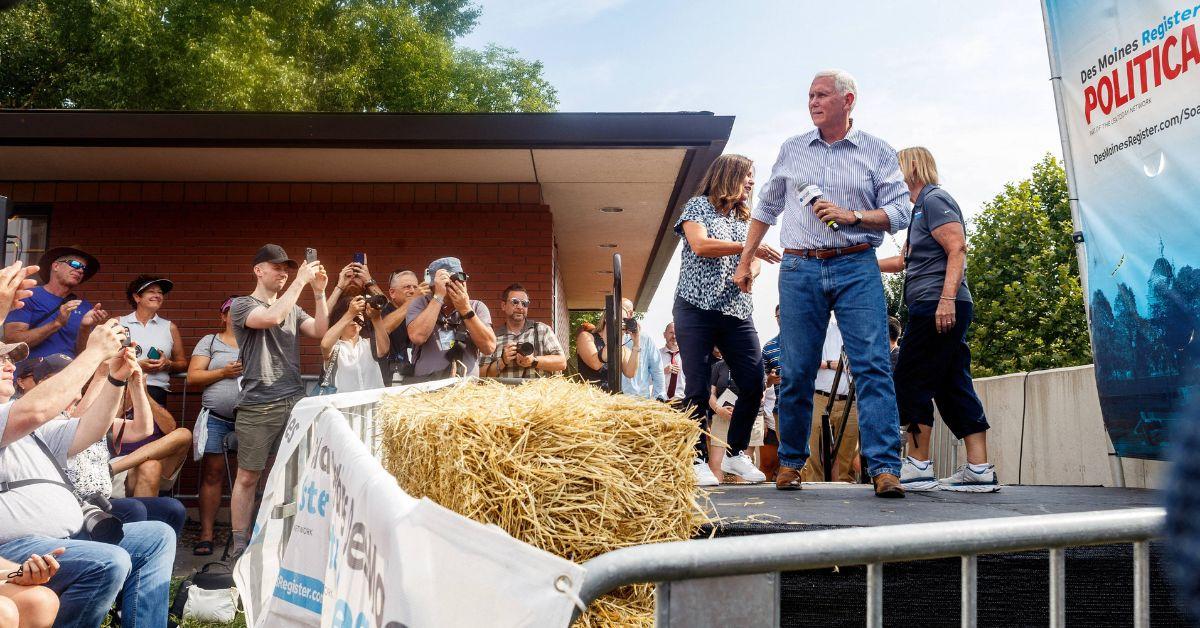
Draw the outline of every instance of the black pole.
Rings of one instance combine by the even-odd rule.
[[[7,228],[10,215],[10,203],[8,198],[4,196],[0,196],[0,209],[3,213],[3,222],[0,228],[0,240],[3,244],[3,265],[8,266],[7,256],[8,236]]]
[[[621,355],[623,331],[622,300],[622,269],[620,253],[613,253],[613,285],[612,294],[606,298],[606,339],[608,351],[608,381],[610,393],[621,393]]]

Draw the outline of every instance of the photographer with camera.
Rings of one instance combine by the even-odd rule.
[[[72,247],[56,247],[43,254],[35,268],[42,285],[37,286],[25,300],[24,308],[15,308],[6,316],[3,337],[8,342],[24,342],[30,349],[30,356],[35,358],[58,353],[64,353],[73,357],[83,348],[83,344],[94,326],[105,321],[109,316],[101,307],[77,296],[73,291],[93,277],[99,270],[98,259],[83,251]]]
[[[479,357],[494,352],[497,344],[489,309],[480,301],[470,299],[467,289],[468,276],[463,270],[460,260],[452,256],[434,260],[426,271],[433,295],[416,297],[409,306],[407,321],[409,337],[415,348],[414,363],[415,377],[424,380],[479,375]]]
[[[665,400],[664,372],[662,368],[660,352],[651,339],[642,335],[635,315],[633,302],[628,299],[622,299],[623,333],[623,348],[638,354],[636,370],[632,378],[622,375],[621,384],[623,393],[650,399]]]
[[[321,340],[321,349],[324,366],[321,385],[334,387],[338,393],[382,388],[384,383],[376,358],[382,359],[387,356],[390,346],[390,339],[381,322],[382,294],[379,299],[365,298],[360,295],[348,299],[344,298],[337,303],[330,315],[331,320],[336,320]],[[363,337],[363,331],[369,327],[373,336],[373,341]]]
[[[566,356],[557,337],[548,325],[527,319],[530,300],[527,292],[521,284],[514,283],[503,291],[501,308],[505,315],[505,324],[497,338],[497,349],[491,354],[483,357],[481,361],[481,375],[489,377],[522,378],[535,378],[566,370]]]
[[[416,297],[429,293],[429,285],[420,283],[416,273],[409,270],[397,270],[390,274],[388,290],[388,302],[382,310],[382,324],[389,337],[390,349],[386,358],[380,361],[385,385],[396,385],[414,374],[411,354],[412,344],[408,334],[407,321],[408,308]]]
[[[173,529],[158,520],[121,524],[103,509],[104,500],[82,505],[72,492],[63,469],[67,460],[103,438],[111,426],[134,364],[122,347],[129,345],[125,330],[114,320],[98,326],[87,337],[84,350],[57,374],[16,401],[9,401],[13,393],[13,360],[24,358],[29,349],[22,343],[0,345],[0,510],[0,558],[21,563],[33,555],[44,556],[64,547],[66,552],[56,558],[60,568],[45,584],[60,596],[59,626],[99,626],[122,590],[121,615],[130,626],[166,626],[169,587],[176,539]],[[105,360],[110,368],[89,406],[77,418],[61,419],[61,413],[75,400],[83,386]],[[13,297],[0,285],[0,303]]]
[[[243,368],[234,426],[238,442],[238,468],[231,499],[233,558],[239,558],[249,540],[257,485],[271,455],[277,449],[292,408],[304,396],[305,388],[300,372],[299,335],[320,340],[328,330],[328,313],[325,293],[328,277],[314,249],[308,249],[303,265],[291,259],[281,246],[268,244],[260,248],[252,261],[257,286],[251,295],[235,299],[229,310]],[[303,291],[312,288],[316,317],[310,317],[297,303]],[[296,273],[294,281],[287,286],[291,271]]]

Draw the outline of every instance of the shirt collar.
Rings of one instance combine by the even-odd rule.
[[[853,124],[853,117],[851,120],[851,126],[846,136],[843,139],[828,145],[833,146],[844,140],[857,148],[860,145],[862,132]],[[805,145],[811,145],[818,142],[825,143],[821,137],[819,129],[815,128],[803,136]]]
[[[925,184],[922,189],[918,195],[915,205],[922,203],[927,194],[939,186],[932,184]]]
[[[141,323],[136,317],[136,312],[132,312],[118,319],[123,323],[128,324],[132,323],[141,324]],[[160,320],[159,314],[155,314],[149,321],[147,324],[157,324]]]

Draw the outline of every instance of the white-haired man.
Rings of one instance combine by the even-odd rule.
[[[840,69],[816,73],[807,96],[810,116],[816,128],[785,141],[753,213],[745,248],[734,280],[747,293],[752,285],[751,260],[768,229],[782,216],[781,242],[785,248],[779,283],[783,361],[790,369],[782,382],[779,402],[779,472],[775,481],[778,489],[795,490],[801,487],[799,472],[807,460],[815,377],[831,309],[835,312],[856,376],[862,449],[878,497],[901,497],[898,418],[888,350],[886,305],[874,249],[882,242],[882,231],[894,232],[909,226],[911,206],[893,147],[855,127],[851,114],[859,95],[854,78]]]

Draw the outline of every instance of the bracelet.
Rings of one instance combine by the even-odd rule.
[[[942,296],[938,298],[941,300],[945,300],[956,301],[956,297],[950,297]]]
[[[432,296],[432,301],[436,301],[440,304],[444,304],[444,297],[441,295],[436,295],[436,294]]]
[[[365,289],[377,285],[377,281],[373,279],[363,284]]]
[[[107,379],[109,383],[116,387],[123,387],[127,386],[127,380],[125,381],[119,380],[115,378],[110,375],[106,375]]]

